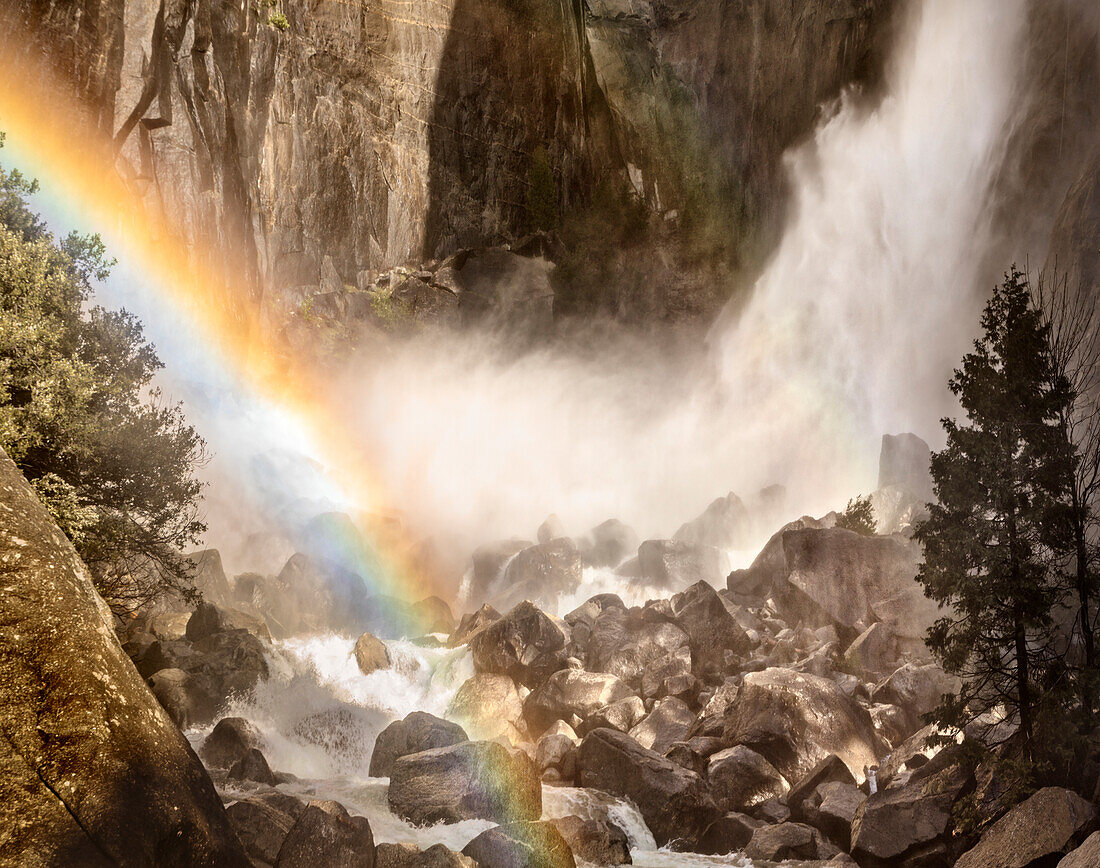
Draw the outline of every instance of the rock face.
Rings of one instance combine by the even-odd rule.
[[[20,864],[137,864],[246,866],[250,865],[203,768],[174,723],[154,699],[115,638],[107,608],[95,592],[85,567],[9,458],[0,453],[0,511],[3,515],[0,555],[5,570],[0,643],[0,825],[5,830],[4,855]]]
[[[1096,828],[1097,812],[1096,807],[1071,791],[1056,787],[1047,787],[1040,790],[1012,810],[986,830],[977,846],[963,855],[956,864],[960,868],[1022,868],[1073,849],[1084,837]]]
[[[726,718],[723,739],[731,745],[746,745],[765,757],[788,780],[799,780],[831,753],[836,754],[858,779],[862,778],[863,767],[876,764],[878,743],[869,714],[855,702],[840,691],[835,682],[825,678],[771,667],[763,671],[746,674],[737,698]]]
[[[461,726],[420,711],[414,711],[401,720],[389,724],[377,737],[371,759],[369,773],[373,777],[388,777],[395,762],[404,756],[435,748],[447,747],[467,741],[467,735]]]
[[[696,841],[718,814],[714,802],[698,775],[639,745],[629,736],[611,729],[596,729],[585,736],[578,750],[577,763],[577,782],[580,786],[591,787],[622,797],[631,799],[638,808],[659,846],[674,840]]]
[[[409,754],[396,760],[391,768],[388,804],[391,811],[415,824],[450,823],[476,818],[505,822],[538,819],[542,809],[540,780],[532,762],[522,752],[512,752],[495,742],[463,742],[456,745]]]

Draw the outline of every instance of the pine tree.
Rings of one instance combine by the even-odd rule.
[[[1026,277],[1013,268],[989,298],[981,322],[983,333],[949,382],[967,417],[962,423],[946,418],[947,447],[932,456],[931,468],[938,503],[930,505],[930,517],[918,526],[915,537],[924,545],[924,561],[917,576],[927,595],[946,608],[929,633],[928,645],[945,670],[964,679],[960,693],[945,697],[934,716],[942,726],[960,729],[979,715],[1001,709],[1018,723],[1024,757],[1030,759],[1037,744],[1036,721],[1056,713],[1063,694],[1051,688],[1060,664],[1054,610],[1065,594],[1054,574],[1052,540],[1061,516],[1074,454],[1060,421],[1071,398],[1067,382],[1055,369],[1051,352],[1049,323],[1033,302]]]

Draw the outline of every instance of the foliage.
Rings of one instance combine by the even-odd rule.
[[[290,28],[289,21],[284,13],[280,12],[274,12],[269,15],[268,20],[268,25],[280,31],[285,31]]]
[[[182,548],[196,543],[205,528],[198,515],[201,486],[192,473],[204,459],[204,443],[184,419],[180,406],[165,403],[152,378],[161,365],[152,346],[145,342],[139,321],[129,313],[89,306],[94,281],[105,279],[111,266],[99,236],[72,235],[58,241],[25,201],[36,185],[0,167],[0,443],[24,473],[90,569],[101,593],[117,613],[132,611],[168,589],[189,595],[189,569],[178,555]]]
[[[837,516],[836,523],[837,527],[853,531],[866,536],[873,536],[876,532],[876,522],[870,496],[859,496],[848,501],[845,511]]]
[[[1074,455],[1058,419],[1072,398],[1067,383],[1054,369],[1050,347],[1050,327],[1033,303],[1026,277],[1013,268],[992,294],[981,320],[983,333],[949,382],[966,415],[965,423],[945,418],[946,448],[932,456],[931,467],[938,502],[930,505],[930,517],[918,525],[915,536],[924,546],[924,561],[917,575],[927,595],[948,608],[930,631],[927,644],[945,670],[964,679],[960,692],[944,698],[933,717],[944,728],[959,729],[984,714],[1018,721],[1024,760],[1032,761],[1041,743],[1039,728],[1058,727],[1065,700],[1064,680],[1053,612],[1064,594],[1052,577],[1052,541]]]
[[[387,330],[396,330],[408,322],[413,314],[410,305],[401,299],[394,296],[392,288],[372,293],[370,299],[371,310],[381,326]]]

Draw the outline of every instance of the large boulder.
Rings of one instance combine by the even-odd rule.
[[[761,755],[741,744],[718,752],[710,756],[707,768],[707,779],[716,804],[720,810],[728,812],[740,811],[772,798],[782,798],[789,789],[788,781]]]
[[[673,743],[683,740],[695,720],[695,715],[683,701],[675,697],[668,697],[656,703],[651,713],[628,732],[642,746],[663,755]]]
[[[893,672],[897,667],[898,655],[898,642],[893,630],[887,623],[875,622],[859,635],[847,648],[842,659],[844,670],[865,680],[877,681]]]
[[[570,654],[583,661],[587,659],[589,644],[598,619],[605,610],[614,608],[625,614],[626,607],[621,598],[613,594],[599,594],[587,600],[571,612],[567,613],[564,619],[571,630]],[[610,623],[611,630],[625,631],[625,621],[617,621]]]
[[[730,493],[713,501],[702,514],[695,519],[681,526],[673,536],[673,541],[728,550],[744,548],[749,541],[750,529],[750,520],[748,512],[741,500],[732,491]]]
[[[558,538],[523,549],[509,560],[498,583],[490,588],[490,600],[500,609],[508,608],[524,600],[529,600],[553,608],[561,595],[574,592],[582,581],[582,559],[576,546],[569,538]]]
[[[903,710],[906,716],[907,730],[906,737],[920,728],[922,716],[931,711],[939,704],[943,695],[956,692],[959,688],[959,679],[948,675],[935,663],[922,664],[906,663],[876,685],[872,695],[873,702],[894,705]]]
[[[692,654],[693,667],[696,675],[721,680],[721,675],[730,670],[737,657],[744,655],[751,649],[752,643],[744,628],[739,624],[728,602],[716,592],[710,584],[700,581],[673,597],[671,605],[676,624],[687,634]]]
[[[540,734],[555,721],[560,719],[570,723],[574,717],[583,720],[606,706],[634,696],[633,690],[613,675],[573,669],[564,669],[556,672],[524,700],[524,716],[533,734]]]
[[[962,855],[956,864],[957,868],[1024,868],[1046,862],[1072,850],[1097,827],[1097,808],[1070,790],[1057,787],[1045,787],[1012,809],[984,832],[977,846]]]
[[[747,815],[731,811],[712,822],[696,845],[696,851],[705,854],[723,855],[741,850],[749,843],[756,829],[762,826],[763,822]]]
[[[503,674],[530,688],[534,688],[548,676],[559,669],[564,662],[569,641],[569,630],[564,622],[545,613],[528,600],[518,604],[502,618],[475,635],[469,642],[476,671]]]
[[[784,822],[776,825],[763,826],[755,830],[745,850],[745,855],[753,859],[759,859],[774,862],[789,860],[816,860],[830,858],[839,852],[837,848],[825,841],[817,830],[809,826],[791,822]]]
[[[893,786],[880,790],[863,801],[857,810],[851,826],[851,853],[861,865],[877,868],[897,864],[912,864],[918,866],[933,866],[945,861],[952,820],[952,810],[956,801],[973,782],[973,775],[969,768],[961,764],[958,750],[946,748],[931,761],[914,772],[904,786]]]
[[[909,492],[915,497],[923,501],[931,501],[935,498],[930,470],[931,452],[927,443],[912,433],[903,433],[896,435],[883,435],[881,442],[878,481],[878,488],[882,489],[891,486],[897,486]]]
[[[852,639],[876,621],[888,621],[900,637],[921,638],[938,615],[936,604],[925,597],[915,579],[922,555],[918,544],[900,537],[866,536],[836,527],[824,528],[804,527],[781,531],[772,537],[748,569],[732,573],[726,583],[731,591],[743,592],[748,587],[774,599],[782,618],[792,624],[800,621],[811,626],[834,625]]]
[[[453,851],[441,844],[432,845],[425,850],[411,844],[389,843],[379,843],[376,849],[375,868],[478,868],[477,863],[472,858]]]
[[[220,552],[216,549],[208,549],[189,553],[184,557],[183,566],[188,572],[191,583],[206,602],[222,607],[233,606],[234,596],[224,569]]]
[[[382,641],[369,632],[364,632],[357,640],[353,649],[353,654],[359,669],[364,675],[368,675],[378,670],[391,668],[392,662],[388,648]]]
[[[1063,858],[1057,864],[1057,868],[1094,868],[1100,864],[1100,832],[1094,832],[1078,847]]]
[[[498,584],[503,570],[508,561],[519,552],[532,546],[532,542],[527,540],[509,539],[488,544],[475,549],[472,555],[472,565],[470,577],[470,597],[475,604],[484,601],[493,586]]]
[[[638,575],[643,584],[653,587],[680,589],[699,581],[704,581],[710,584],[718,584],[728,569],[728,558],[722,551],[711,546],[670,540],[646,540],[638,547]]]
[[[300,812],[294,824],[286,834],[275,863],[275,868],[373,868],[375,864],[375,844],[369,821],[363,816],[352,816],[336,802],[312,802]]]
[[[226,813],[249,857],[258,863],[265,865],[274,865],[283,842],[295,822],[295,817],[260,799],[244,799],[231,804],[226,808]]]
[[[636,805],[658,844],[662,846],[674,840],[693,842],[697,840],[719,813],[701,778],[696,774],[650,750],[644,748],[628,735],[614,730],[601,728],[588,733],[578,747],[576,781],[579,786],[594,788],[630,800]]]
[[[503,736],[515,744],[523,740],[526,734],[526,726],[523,716],[523,701],[515,684],[509,676],[483,672],[476,674],[462,684],[454,696],[448,714],[461,723],[466,731],[472,738],[490,740]]]
[[[576,864],[570,847],[554,823],[549,821],[536,822],[518,822],[494,827],[476,836],[463,850],[463,854],[475,860],[480,868],[575,868]]]
[[[552,821],[570,848],[575,857],[594,865],[605,866],[632,864],[629,841],[624,831],[618,826],[608,820],[591,818],[586,819],[573,815],[557,818]]]
[[[391,769],[387,803],[393,813],[417,825],[445,822],[451,823],[474,818],[487,819],[502,823],[539,819],[542,808],[540,779],[532,761],[522,751],[511,751],[496,742],[463,742],[456,745],[413,753],[397,759]]]
[[[274,787],[278,781],[263,754],[260,750],[253,748],[243,756],[228,770],[227,779],[233,781],[254,782]]]
[[[616,519],[609,519],[592,529],[581,545],[582,560],[586,566],[615,568],[637,552],[640,540],[632,528]]]
[[[450,605],[440,597],[433,595],[413,603],[410,610],[419,633],[430,634],[441,634],[450,635],[455,629],[455,619]]]
[[[370,777],[388,777],[395,762],[401,757],[427,750],[451,746],[468,740],[467,734],[461,726],[422,711],[413,711],[402,720],[392,722],[377,736],[371,758],[369,772]]]
[[[688,674],[691,670],[691,654],[686,633],[674,624],[663,621],[646,620],[614,606],[610,606],[602,611],[593,623],[587,646],[586,668],[591,671],[613,674],[635,690],[641,691],[644,679],[653,683],[651,693],[655,693],[665,678]],[[660,678],[652,677],[659,672]]]
[[[258,729],[245,718],[237,717],[227,717],[219,721],[205,738],[199,750],[199,755],[208,767],[228,769],[241,759],[249,750],[263,748],[263,739]]]
[[[833,752],[845,763],[857,779],[862,779],[864,768],[877,762],[879,743],[869,713],[841,691],[834,680],[775,667],[762,671],[746,673],[736,701],[731,706],[725,721],[723,739],[730,745],[743,744],[758,752],[774,765],[787,780],[799,780]]]
[[[207,775],[179,729],[148,690],[114,635],[112,617],[71,545],[12,462],[0,452],[0,561],[4,566],[0,627],[0,818],[5,861],[26,865],[147,865],[246,866],[250,865]]]
[[[467,643],[479,632],[502,617],[498,611],[488,604],[484,604],[477,611],[463,615],[457,627],[448,639],[447,646],[453,648]]]

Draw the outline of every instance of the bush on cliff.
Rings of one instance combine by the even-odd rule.
[[[169,589],[190,596],[189,568],[178,553],[196,542],[205,528],[197,513],[201,486],[192,473],[204,459],[204,442],[185,421],[179,405],[166,403],[151,381],[161,365],[152,346],[145,342],[140,322],[129,313],[89,305],[94,283],[106,279],[111,266],[98,235],[55,238],[26,202],[37,187],[19,174],[0,167],[0,444],[17,463],[91,570],[102,595],[118,614],[133,611]]]

